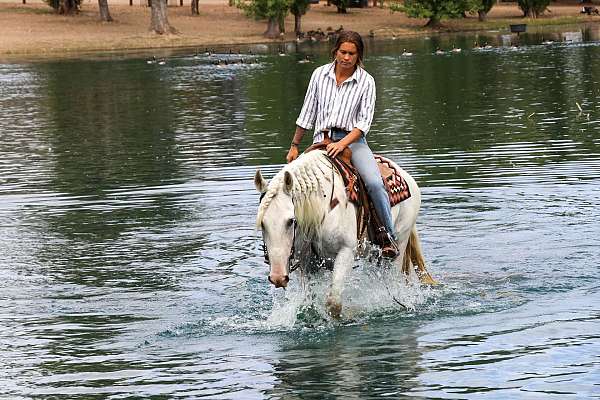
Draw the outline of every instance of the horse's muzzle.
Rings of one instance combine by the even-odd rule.
[[[269,282],[275,286],[277,288],[281,288],[279,287],[285,288],[287,285],[289,281],[289,276],[287,275],[269,275],[268,278]]]

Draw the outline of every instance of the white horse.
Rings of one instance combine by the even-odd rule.
[[[311,254],[301,254],[313,251],[321,258],[334,260],[331,288],[327,298],[327,307],[332,316],[339,317],[342,309],[341,299],[344,279],[352,269],[358,244],[357,233],[357,207],[349,200],[340,174],[323,151],[313,151],[302,155],[292,163],[287,164],[268,184],[257,169],[254,180],[256,188],[262,195],[256,220],[257,226],[262,232],[270,266],[269,281],[276,287],[286,287],[289,280],[291,256],[306,262]],[[426,270],[416,226],[416,222],[421,200],[420,190],[413,178],[405,171],[399,168],[402,176],[409,186],[411,196],[393,207],[392,212],[400,255],[393,261],[405,274],[416,273],[423,283],[435,283]],[[339,201],[336,207],[330,208],[332,197]]]

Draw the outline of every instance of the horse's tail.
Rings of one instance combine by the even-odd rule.
[[[402,271],[407,275],[410,273],[411,266],[414,266],[417,274],[421,282],[426,284],[435,285],[437,283],[428,272],[426,268],[426,264],[422,253],[421,244],[415,223],[411,230],[403,259]]]

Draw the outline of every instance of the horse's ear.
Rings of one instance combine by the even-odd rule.
[[[267,189],[268,185],[267,181],[263,178],[260,169],[257,169],[257,170],[254,177],[254,183],[256,188],[258,192],[263,193],[265,193]]]
[[[291,174],[287,171],[284,174],[284,189],[287,194],[291,194],[292,189],[293,185],[293,178]]]

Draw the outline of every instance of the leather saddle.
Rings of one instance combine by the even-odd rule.
[[[329,158],[340,173],[343,179],[348,199],[358,207],[357,220],[357,234],[359,242],[366,235],[370,241],[382,247],[390,243],[382,221],[378,216],[360,176],[351,162],[352,151],[347,146],[341,154],[334,158]],[[374,155],[376,160],[392,207],[404,200],[410,198],[411,194],[407,183],[401,175],[400,169],[388,158],[378,155]],[[332,140],[327,136],[323,141],[310,146],[305,152],[316,150],[324,150]],[[340,203],[337,198],[333,197],[330,201],[330,209],[334,208]]]

